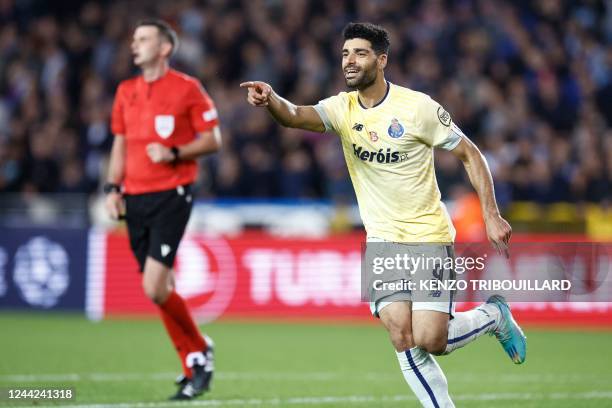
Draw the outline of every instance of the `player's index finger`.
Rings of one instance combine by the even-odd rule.
[[[249,88],[254,86],[254,82],[250,81],[246,81],[248,82],[244,82],[239,85],[242,88]]]

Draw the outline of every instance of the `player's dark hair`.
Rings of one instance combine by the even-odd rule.
[[[136,28],[143,26],[154,26],[159,30],[159,34],[167,41],[172,45],[172,49],[171,56],[175,52],[178,47],[179,43],[178,36],[176,32],[169,24],[162,20],[158,19],[145,19],[139,21],[136,26]]]
[[[353,23],[351,22],[344,27],[343,34],[344,40],[354,39],[356,38],[368,40],[371,44],[374,51],[377,55],[384,54],[388,54],[390,45],[389,34],[383,27],[369,23]]]

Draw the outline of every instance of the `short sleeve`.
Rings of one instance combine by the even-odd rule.
[[[422,141],[429,146],[450,150],[454,149],[459,143],[461,139],[461,131],[452,131],[456,128],[449,113],[438,103],[428,96],[425,96],[423,100],[419,105],[418,116],[417,120],[420,125],[419,132],[419,136]]]
[[[125,136],[126,128],[125,123],[123,93],[124,95],[122,83],[120,84],[117,89],[113,103],[111,115],[111,132],[116,135],[120,134]]]
[[[193,128],[196,132],[201,132],[210,130],[219,124],[217,111],[213,101],[203,87],[198,82],[194,82],[190,88],[186,100],[190,116],[190,121]]]
[[[347,105],[347,100],[346,93],[343,92],[320,101],[314,108],[319,115],[325,126],[325,131],[332,131],[339,135],[340,135],[343,127],[342,125],[346,115]]]

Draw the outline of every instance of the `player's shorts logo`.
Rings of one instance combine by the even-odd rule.
[[[154,124],[156,133],[163,139],[167,139],[171,135],[174,130],[175,124],[174,116],[170,115],[156,115]]]
[[[393,118],[390,125],[388,129],[388,133],[390,137],[395,138],[400,138],[404,133],[404,129],[400,122],[395,118]]]
[[[451,119],[450,114],[446,111],[440,106],[441,107],[438,107],[437,113],[439,120],[443,125],[448,127],[451,123]]]

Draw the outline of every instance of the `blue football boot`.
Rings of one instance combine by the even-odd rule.
[[[516,364],[522,364],[526,358],[526,337],[521,329],[514,319],[509,306],[503,296],[499,295],[493,295],[488,299],[486,303],[496,305],[500,311],[500,321],[495,330],[490,334],[495,336],[511,359]]]

